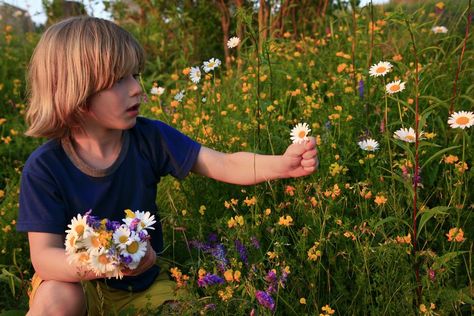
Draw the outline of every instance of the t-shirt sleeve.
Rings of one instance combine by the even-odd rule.
[[[21,178],[19,202],[19,214],[17,224],[17,230],[25,232],[43,232],[60,234],[64,234],[64,227],[66,226],[65,211],[66,207],[60,196],[58,187],[52,179],[47,179],[47,175],[40,175],[28,170],[24,170]]]
[[[163,175],[170,174],[178,179],[182,179],[186,177],[194,165],[197,159],[201,146],[200,144],[181,132],[170,126],[169,126],[162,122],[156,121],[156,123],[159,128],[159,141],[160,145],[157,150],[161,149],[161,153],[157,153],[161,158],[161,172]]]

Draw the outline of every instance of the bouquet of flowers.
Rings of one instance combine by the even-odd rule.
[[[68,262],[77,266],[83,271],[92,271],[99,275],[104,275],[109,278],[113,277],[118,278],[123,278],[122,268],[135,269],[147,251],[147,242],[150,237],[147,230],[155,228],[151,226],[156,223],[155,217],[148,212],[133,211],[126,209],[123,223],[106,219],[99,219],[98,217],[91,215],[91,210],[83,215],[79,214],[71,220],[66,231],[65,247],[68,258]]]

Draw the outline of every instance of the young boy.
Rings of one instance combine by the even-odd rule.
[[[157,185],[162,177],[169,174],[179,179],[184,178],[190,171],[220,181],[243,185],[249,185],[272,179],[304,176],[313,173],[318,162],[314,138],[303,144],[291,144],[282,156],[269,156],[242,152],[230,154],[221,153],[205,147],[164,123],[138,116],[143,92],[136,76],[143,67],[144,57],[142,48],[130,34],[112,22],[92,17],[74,17],[58,23],[48,28],[37,45],[31,60],[29,71],[30,98],[26,117],[29,124],[27,135],[51,139],[31,154],[24,166],[21,182],[18,230],[28,232],[31,258],[35,272],[33,279],[29,315],[54,315],[115,314],[131,306],[142,308],[148,300],[156,307],[173,298],[173,284],[156,263],[156,254],[163,251],[162,228],[158,219],[145,255],[136,269],[124,271],[124,279],[106,279],[91,272],[78,274],[78,268],[68,263],[64,247],[65,231],[73,216],[89,210],[97,217],[121,220],[125,209],[149,211],[158,217],[156,203]]]

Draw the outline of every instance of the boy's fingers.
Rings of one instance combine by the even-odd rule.
[[[303,153],[302,158],[305,159],[310,159],[315,157],[316,155],[317,157],[317,150],[315,149],[311,149],[313,150],[309,150]]]
[[[303,159],[301,162],[301,166],[304,167],[311,167],[316,165],[316,160],[314,159]]]
[[[308,140],[306,141],[304,145],[305,145],[306,150],[309,150],[316,147],[316,142],[314,137],[308,137]]]

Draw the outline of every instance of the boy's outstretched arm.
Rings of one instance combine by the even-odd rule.
[[[228,154],[216,151],[203,146],[201,149],[192,171],[198,174],[212,178],[219,181],[235,184],[244,185],[250,185],[273,179],[305,176],[314,172],[317,168],[318,164],[317,151],[314,138],[310,137],[306,143],[302,144],[293,144],[289,146],[283,155],[263,155],[246,152],[240,152]]]

